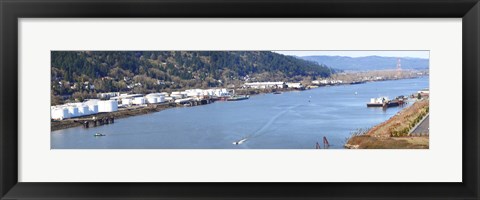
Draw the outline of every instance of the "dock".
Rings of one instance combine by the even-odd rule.
[[[110,124],[116,123],[114,117],[104,117],[96,119],[98,118],[77,119],[73,120],[74,122],[82,124],[84,128],[87,128],[100,126]]]

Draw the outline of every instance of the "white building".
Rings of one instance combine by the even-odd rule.
[[[186,92],[186,96],[189,97],[201,97],[205,96],[206,90],[200,89],[191,89],[184,91]]]
[[[286,83],[287,87],[290,88],[300,89],[304,87],[301,83]]]
[[[329,84],[330,82],[331,81],[324,79],[326,80],[321,80],[320,83],[323,84]]]
[[[186,97],[186,93],[184,93],[176,91],[177,92],[173,92],[170,94],[170,98],[171,97],[175,99],[181,99]]]
[[[97,98],[104,99],[110,99],[111,97],[115,97],[120,96],[120,93],[118,92],[109,92],[107,93],[99,93],[97,94]]]
[[[111,97],[110,100],[114,100],[121,101],[121,100],[129,98],[132,99],[136,97],[141,97],[145,95],[142,94],[120,94],[119,96]]]
[[[344,82],[341,80],[332,80],[331,83],[334,84],[341,84]]]
[[[286,86],[285,82],[255,82],[251,83],[246,83],[245,82],[244,87],[248,88],[257,89],[277,88],[284,88]]]

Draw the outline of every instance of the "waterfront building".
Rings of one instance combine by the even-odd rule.
[[[322,79],[324,80],[316,80],[312,81],[312,84],[319,85],[323,85],[330,84],[330,81],[326,79]]]
[[[172,92],[170,95],[170,97],[173,97],[174,99],[178,99],[185,98],[186,97],[186,93],[181,93],[183,92],[175,91],[177,92]]]
[[[120,94],[119,96],[111,97],[110,100],[114,100],[121,101],[124,99],[133,99],[137,97],[142,97],[145,95],[141,94]]]
[[[245,83],[244,86],[246,88],[259,89],[276,88],[284,88],[286,87],[286,83],[284,82],[255,82],[251,83]]]
[[[186,96],[189,97],[199,97],[204,96],[204,90],[200,89],[191,89],[184,91],[186,92]]]
[[[111,97],[115,97],[120,96],[120,93],[118,92],[109,92],[107,93],[99,93],[97,94],[97,98],[102,99],[110,99]]]
[[[303,83],[286,83],[287,87],[290,88],[301,89],[305,87],[301,84]]]

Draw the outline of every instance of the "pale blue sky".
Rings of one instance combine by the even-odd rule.
[[[301,56],[326,55],[324,56],[339,56],[358,57],[372,56],[397,57],[405,57],[424,58],[428,59],[429,57],[429,52],[430,51],[427,50],[423,51],[272,51],[274,52],[286,55]]]

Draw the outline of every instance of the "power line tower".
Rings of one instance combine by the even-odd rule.
[[[397,69],[397,76],[399,79],[402,71],[401,64],[401,60],[399,57],[397,60],[396,71]]]

